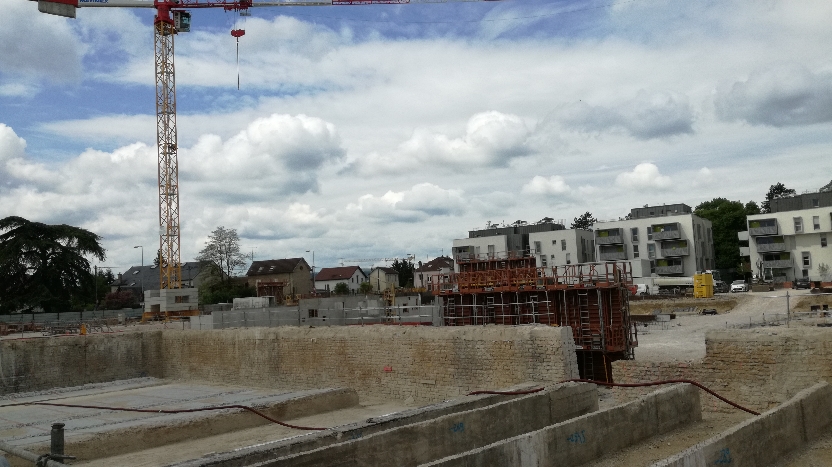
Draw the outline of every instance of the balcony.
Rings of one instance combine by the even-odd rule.
[[[753,220],[748,222],[749,227],[748,232],[750,236],[778,235],[779,231],[777,220],[774,217],[769,219],[765,219]]]
[[[765,269],[789,269],[793,267],[793,259],[781,259],[779,260],[763,261],[761,266]]]
[[[599,253],[600,261],[608,261],[627,260],[627,254],[625,249],[623,245],[618,246],[604,247],[599,247]]]
[[[684,274],[684,268],[682,264],[677,265],[661,266],[656,266],[655,270],[657,275],[669,275]]]
[[[741,246],[740,248],[739,246],[740,256],[743,257],[749,257],[750,255],[750,247],[745,246]]]
[[[623,228],[615,228],[613,229],[597,230],[595,235],[596,239],[596,244],[600,245],[619,244],[623,243]]]
[[[782,253],[778,254],[768,254],[763,256],[762,267],[764,269],[777,269],[792,268],[794,264],[793,259],[789,253]]]
[[[785,243],[784,237],[780,236],[775,236],[773,237],[761,237],[756,239],[757,251],[761,253],[768,252],[778,252],[787,251]]]
[[[669,275],[684,274],[684,269],[683,262],[680,260],[658,260],[656,263],[655,272],[659,275]]]
[[[672,240],[681,238],[681,230],[678,222],[674,222],[672,223],[651,225],[652,235],[653,240],[659,241],[660,240]]]
[[[690,254],[690,249],[687,241],[677,241],[673,242],[663,242],[661,246],[661,255],[664,257],[673,257],[686,256]]]

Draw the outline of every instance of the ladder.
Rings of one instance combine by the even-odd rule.
[[[581,344],[584,349],[592,349],[592,342],[590,322],[589,302],[587,290],[578,290],[578,301],[579,317],[581,333]]]
[[[583,359],[584,379],[595,380],[594,369],[594,353],[586,350],[581,353],[583,353]]]

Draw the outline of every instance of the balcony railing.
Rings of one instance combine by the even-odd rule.
[[[661,275],[682,274],[684,273],[684,266],[680,264],[678,265],[660,266],[656,266],[655,270],[657,274]]]
[[[757,252],[770,252],[787,251],[786,247],[785,242],[777,242],[775,243],[767,243],[757,244]]]
[[[615,228],[617,229],[601,230],[596,231],[596,244],[600,245],[617,244],[623,244],[623,232],[621,228]]]
[[[750,236],[773,235],[778,235],[779,231],[778,224],[776,219],[763,219],[761,220],[749,221],[749,227],[748,232]]]
[[[650,226],[653,240],[664,240],[681,239],[681,231],[678,221],[673,223],[665,224],[655,224]]]
[[[627,259],[627,255],[625,251],[607,251],[609,252],[600,251],[600,261],[608,261],[625,260]]]
[[[771,268],[776,269],[793,268],[793,259],[781,259],[779,260],[763,261],[762,266],[764,269]]]
[[[739,247],[741,257],[745,257],[750,256],[750,247],[745,246],[747,247],[740,246],[742,247]]]
[[[661,252],[662,256],[667,257],[685,256],[690,254],[690,248],[687,246],[682,247],[680,246],[675,246],[677,247],[663,248],[662,247]]]

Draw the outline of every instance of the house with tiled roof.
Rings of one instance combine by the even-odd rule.
[[[358,266],[341,266],[343,267],[321,268],[315,277],[316,287],[319,290],[324,290],[333,291],[338,283],[345,283],[352,292],[357,291],[361,283],[366,282],[368,278],[365,272]]]
[[[277,295],[281,289],[283,295],[307,294],[312,292],[312,270],[304,258],[287,258],[271,260],[253,261],[246,274],[246,283],[260,292],[264,290],[266,295]]]
[[[420,263],[414,272],[414,287],[419,288],[424,288],[429,290],[432,283],[437,275],[441,275],[448,274],[454,271],[454,262],[452,258],[445,256],[441,256],[422,264]]]
[[[370,274],[370,281],[374,292],[382,292],[392,287],[395,288],[399,287],[399,276],[397,271],[390,267],[374,267]]]
[[[110,283],[110,288],[111,292],[125,291],[131,291],[135,293],[137,297],[143,297],[143,292],[147,290],[158,290],[160,287],[160,273],[157,265],[153,264],[145,266],[133,266],[123,273],[118,275],[116,280]],[[182,263],[181,272],[181,282],[183,288],[190,288],[199,287],[208,276],[208,268],[204,268],[201,263],[197,261]]]

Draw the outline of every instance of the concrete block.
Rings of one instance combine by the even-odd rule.
[[[694,413],[699,406],[699,391],[692,385],[677,385],[654,392],[631,402],[602,411],[588,414],[525,434],[497,442],[488,446],[425,464],[426,466],[457,467],[507,466],[520,467],[563,467],[580,465],[612,453],[661,433],[660,427],[678,426],[698,420],[702,413]],[[661,423],[657,406],[659,400],[675,408],[678,421],[674,424],[668,419],[674,412],[668,408],[664,409],[664,419]]]
[[[805,445],[807,441],[821,436],[832,426],[832,410],[829,410],[832,403],[832,386],[823,382],[798,393],[795,397],[775,408],[740,424],[716,436],[667,459],[657,463],[652,467],[699,467],[724,464],[764,466],[771,465],[787,454]]]
[[[552,387],[542,392],[520,397],[483,408],[447,415],[423,422],[396,428],[301,454],[286,457],[262,464],[290,467],[313,465],[366,466],[396,465],[401,467],[414,466],[457,453],[473,449],[563,420],[550,418],[553,412],[549,406],[551,392],[562,392],[574,395],[569,408],[567,398],[557,397],[563,404],[554,414],[569,416],[597,407],[597,399],[591,402],[586,393],[595,394],[595,386],[571,383]],[[581,401],[587,404],[580,408]]]

